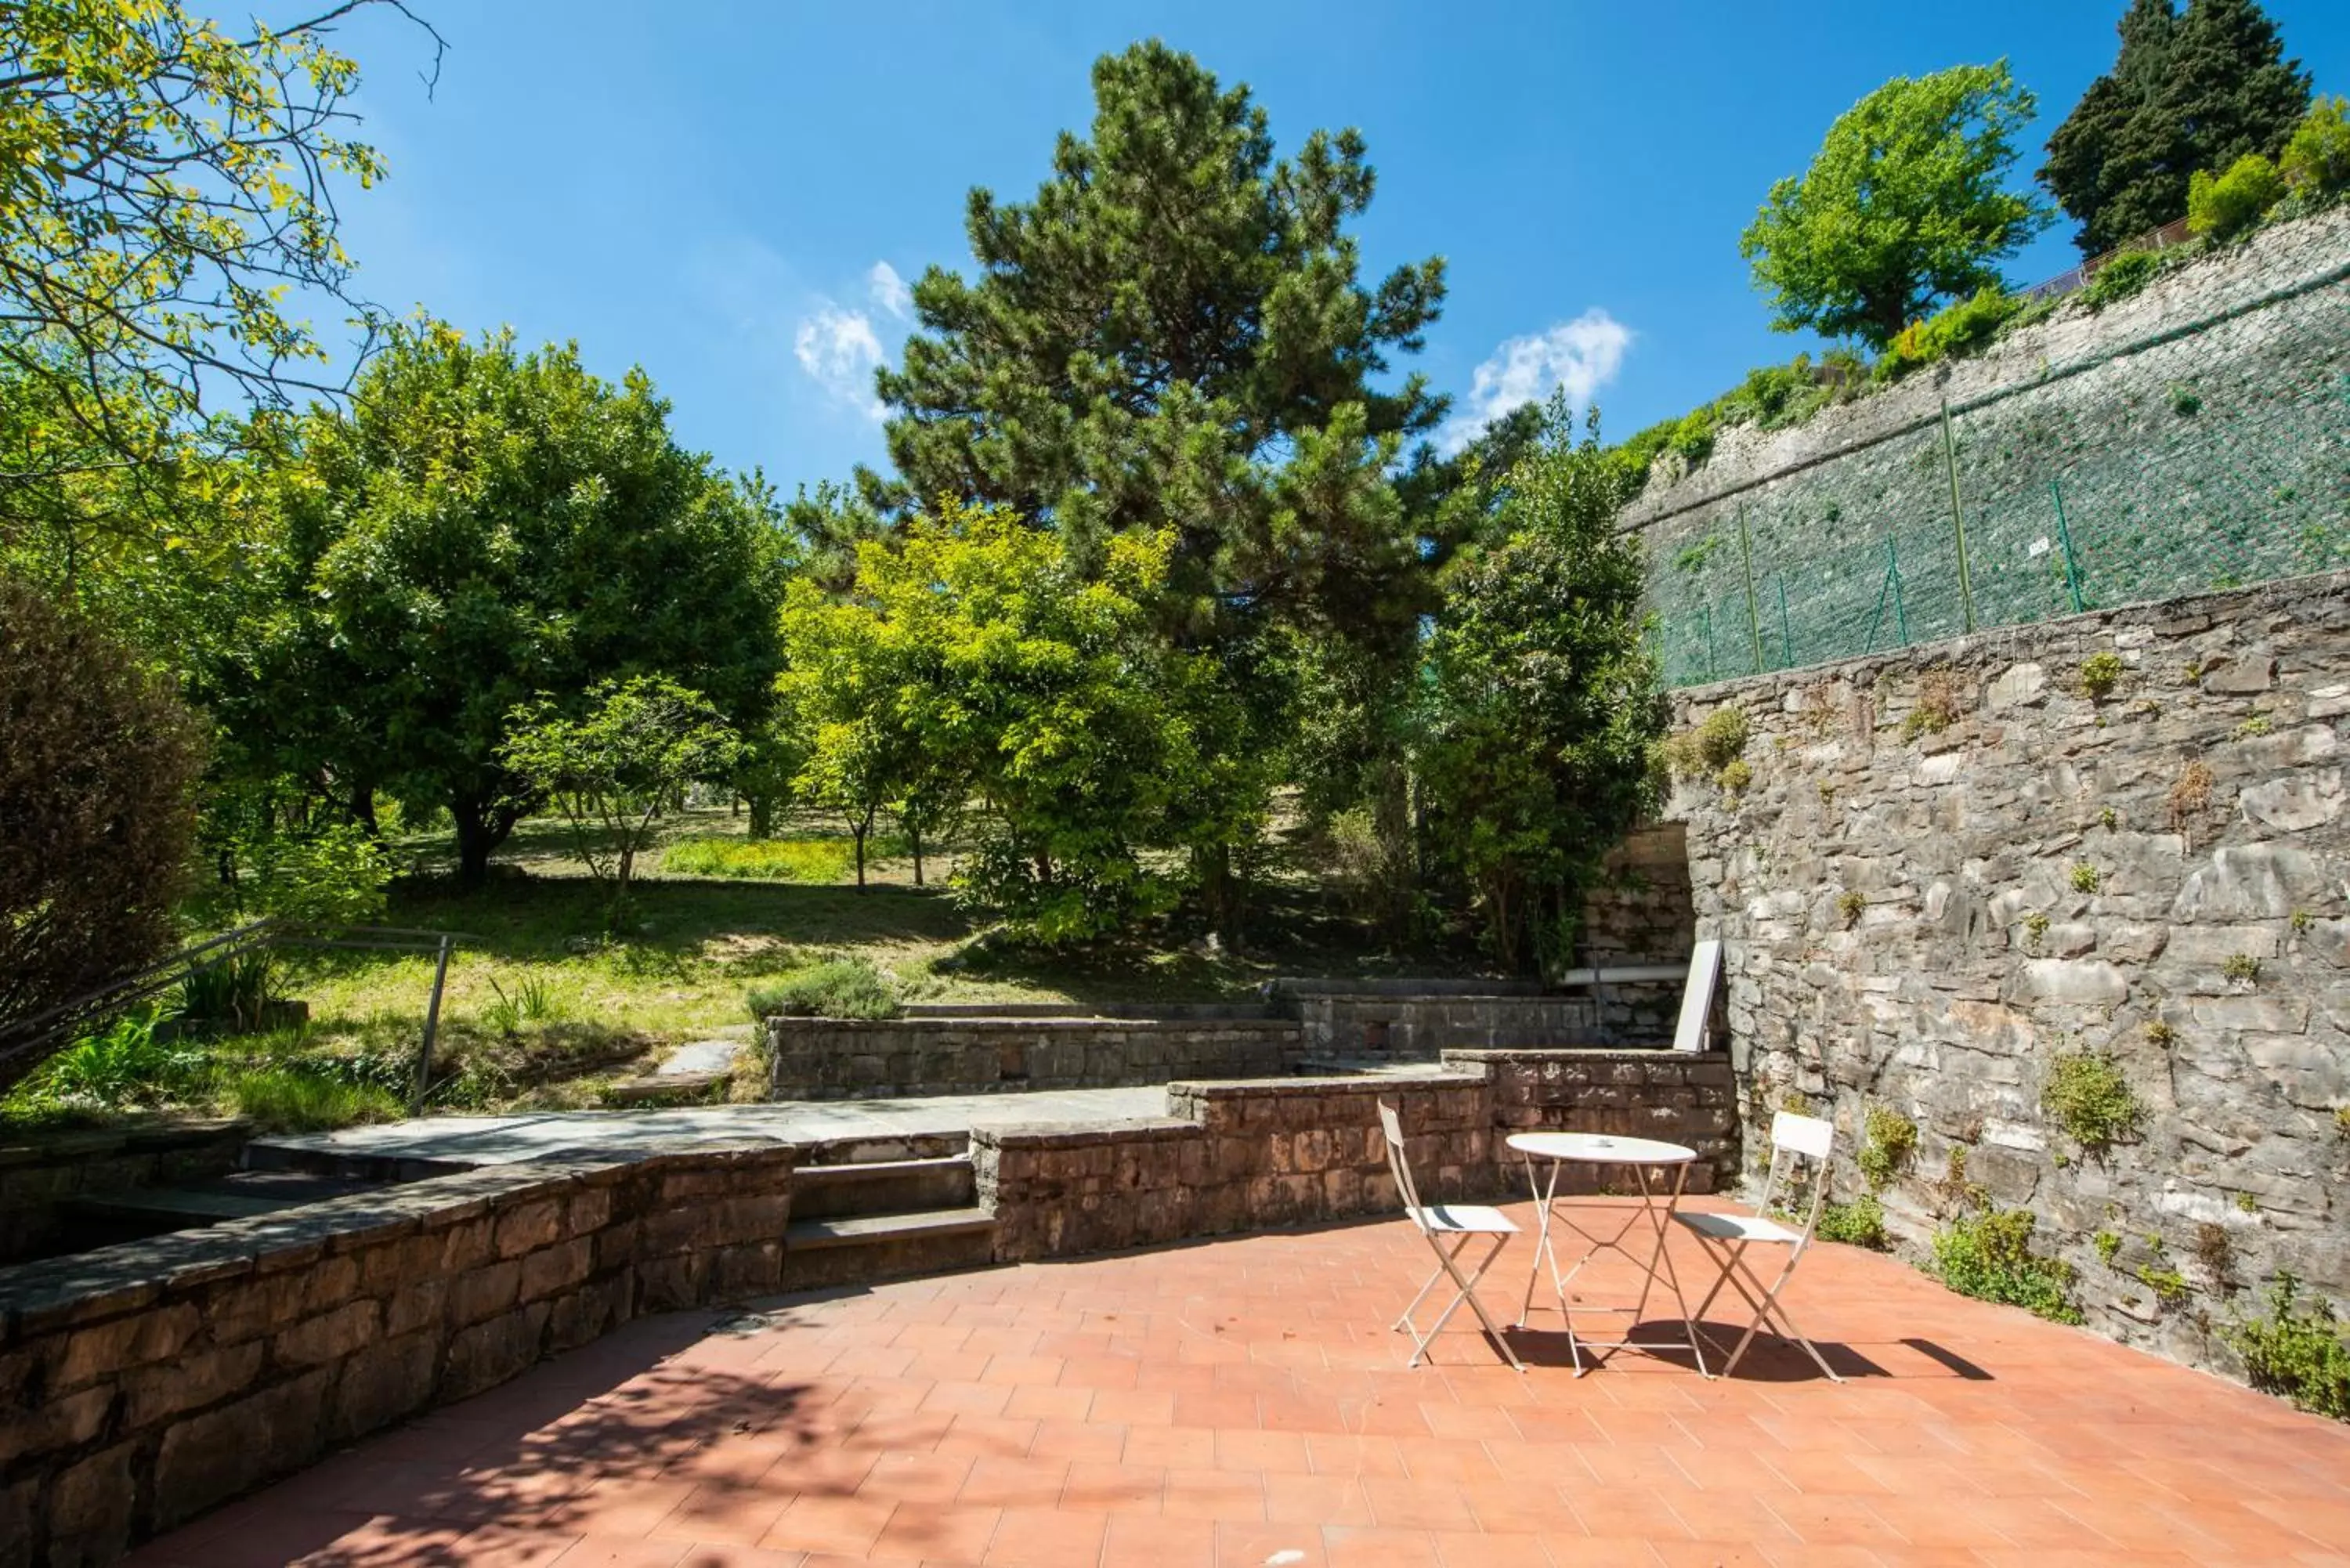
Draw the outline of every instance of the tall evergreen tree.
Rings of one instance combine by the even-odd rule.
[[[1408,440],[1433,429],[1445,407],[1417,375],[1382,385],[1391,354],[1417,352],[1445,293],[1440,258],[1409,264],[1367,285],[1348,224],[1367,208],[1376,182],[1357,131],[1313,132],[1291,159],[1276,159],[1266,116],[1243,86],[1225,88],[1193,58],[1152,40],[1096,62],[1091,136],[1061,136],[1049,175],[1028,203],[1002,203],[984,188],[972,192],[966,225],[978,267],[973,280],[934,266],[912,290],[919,327],[899,369],[879,374],[896,483],[865,477],[868,494],[896,511],[946,496],[998,504],[1063,534],[1078,561],[1098,559],[1115,535],[1170,527],[1175,545],[1159,609],[1165,631],[1180,647],[1213,656],[1251,714],[1253,734],[1228,738],[1243,755],[1265,749],[1289,705],[1280,649],[1287,637],[1338,638],[1365,655],[1403,664],[1434,597],[1430,571],[1387,471]],[[1224,867],[1205,867],[1211,907],[1229,923]]]
[[[2100,254],[2185,214],[2189,177],[2199,170],[2222,171],[2248,153],[2276,157],[2309,105],[2311,80],[2297,60],[2286,60],[2279,30],[2255,0],[2189,0],[2182,13],[2172,0],[2134,0],[2119,23],[2120,48],[2112,72],[2094,81],[2050,140],[2040,178],[2079,225],[2075,241],[2085,254]]]

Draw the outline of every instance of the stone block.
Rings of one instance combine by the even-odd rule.
[[[7,1418],[0,1423],[0,1467],[7,1467],[22,1457],[71,1451],[97,1437],[115,1399],[115,1389],[109,1386],[101,1386],[47,1399],[23,1411],[12,1406]]]
[[[255,1339],[185,1354],[169,1362],[140,1370],[123,1379],[124,1429],[132,1430],[223,1401],[251,1387],[264,1365],[264,1342]]]
[[[441,1397],[446,1400],[461,1399],[513,1378],[538,1360],[542,1346],[542,1335],[552,1309],[541,1301],[464,1328],[450,1341],[441,1379]]]
[[[452,1325],[460,1328],[491,1318],[510,1309],[517,1301],[522,1268],[518,1262],[507,1261],[480,1266],[458,1276],[450,1286],[450,1316]]]
[[[595,1264],[593,1239],[580,1236],[527,1255],[522,1259],[517,1298],[527,1303],[563,1292],[588,1277]]]
[[[323,1443],[323,1410],[332,1372],[323,1367],[228,1406],[179,1421],[165,1431],[155,1461],[152,1505],[156,1530],[167,1530],[266,1478],[289,1472],[315,1459]]]
[[[125,1442],[81,1460],[57,1478],[48,1498],[49,1568],[100,1568],[122,1555],[128,1548],[135,1502],[131,1445]]]
[[[561,1199],[551,1197],[522,1203],[495,1216],[493,1246],[497,1258],[512,1259],[554,1243],[563,1232],[564,1205]]]
[[[392,1338],[419,1328],[439,1324],[445,1314],[448,1297],[448,1282],[440,1279],[421,1279],[390,1291],[384,1301],[384,1334]]]
[[[371,1300],[351,1301],[336,1310],[304,1321],[277,1334],[271,1343],[272,1355],[281,1366],[294,1367],[308,1366],[339,1360],[377,1338],[380,1322],[379,1305]]]
[[[50,1386],[55,1390],[68,1390],[177,1355],[194,1334],[202,1321],[195,1305],[182,1302],[139,1312],[74,1332],[68,1336]]]
[[[432,1403],[440,1363],[439,1334],[429,1330],[387,1339],[362,1348],[339,1367],[326,1414],[326,1432],[328,1442],[345,1442],[379,1429]]]

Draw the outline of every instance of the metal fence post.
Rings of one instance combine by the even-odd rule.
[[[1763,669],[1762,642],[1759,622],[1759,611],[1752,570],[1751,545],[1745,509],[1742,504],[1737,514],[1742,551],[1742,561],[1752,653],[1752,673],[1759,674]]]
[[[1778,576],[1778,595],[1782,615],[1783,667],[1792,669],[1795,663],[1792,645],[1792,633],[1787,601],[1785,574],[1783,570]]]
[[[1948,402],[1943,400],[1940,419],[1950,497],[1960,585],[1962,601],[1963,629],[1970,634],[1975,628],[1975,610],[1971,594],[1967,545],[1955,452],[1955,444]]]
[[[424,1023],[410,1109],[411,1116],[421,1115],[429,1085],[432,1054],[437,1033],[438,1019],[452,944],[450,936],[442,935],[439,940],[434,978]]]
[[[1710,683],[1717,678],[1714,649],[1713,628],[1711,605],[1701,607],[1705,639],[1707,680]]]
[[[2067,587],[2073,610],[2077,614],[2087,608],[2080,584],[2080,575],[2065,514],[2059,481],[2052,477],[2049,486],[2055,511],[2060,545],[2064,552]]]

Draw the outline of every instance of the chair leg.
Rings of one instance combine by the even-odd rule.
[[[1406,1366],[1416,1367],[1426,1355],[1427,1347],[1465,1300],[1492,1341],[1513,1367],[1523,1372],[1523,1366],[1475,1294],[1475,1287],[1497,1260],[1509,1239],[1505,1234],[1492,1237],[1493,1244],[1471,1274],[1463,1276],[1456,1262],[1472,1237],[1467,1232],[1448,1251],[1431,1235],[1427,1241],[1439,1258],[1439,1267],[1394,1327],[1410,1332],[1416,1346]],[[1419,1329],[1409,1316],[1439,1280],[1449,1275],[1456,1288],[1453,1296],[1424,1334]]]
[[[1814,1343],[1795,1327],[1779,1295],[1791,1279],[1799,1254],[1792,1255],[1773,1283],[1766,1288],[1749,1272],[1750,1282],[1760,1296],[1749,1295],[1756,1309],[1753,1317],[1725,1367],[1725,1373],[1734,1368],[1758,1333],[1774,1323],[1774,1336],[1800,1345],[1830,1380],[1840,1384],[1844,1379],[1829,1366]],[[1746,1285],[1741,1284],[1742,1293],[1746,1293]]]

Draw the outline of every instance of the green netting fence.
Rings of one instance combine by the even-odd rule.
[[[1991,628],[2350,566],[2350,377],[2341,348],[2286,350],[2252,364],[2199,373],[2192,342],[2110,372],[2089,397],[2053,386],[2029,387],[1750,485],[1648,533],[1652,638],[1669,685],[1683,686],[1882,651]]]

